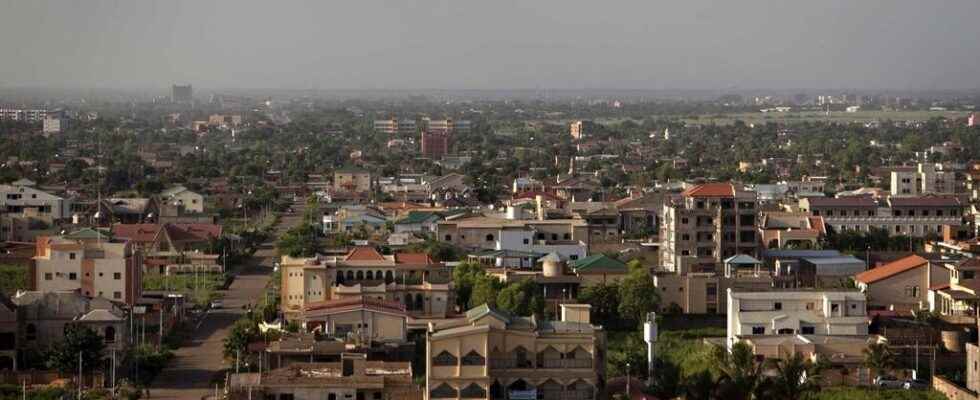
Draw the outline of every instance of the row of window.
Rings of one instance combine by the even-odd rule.
[[[54,274],[50,272],[46,272],[48,273],[44,273],[44,280],[49,281],[54,280]],[[73,281],[78,279],[78,275],[74,271],[67,274],[69,280]],[[121,280],[121,273],[117,272],[113,274],[113,280]],[[98,277],[103,277],[104,275],[101,271]],[[86,276],[90,276],[89,273],[86,273]]]
[[[801,326],[799,332],[801,334],[806,335],[810,335],[815,334],[815,327],[811,326]],[[752,326],[752,335],[766,335],[766,330],[765,326]],[[784,328],[776,331],[776,334],[785,335],[789,335],[796,334],[796,330],[789,328]]]

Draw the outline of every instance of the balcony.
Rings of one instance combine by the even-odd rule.
[[[540,400],[589,400],[593,399],[593,395],[592,391],[584,390],[573,390],[569,391],[555,390],[539,390],[538,392]]]

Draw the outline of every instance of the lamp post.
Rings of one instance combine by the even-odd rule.
[[[627,399],[631,399],[631,382],[630,384],[631,378],[630,364],[628,361],[626,364],[626,373],[627,377],[626,386],[626,395]]]

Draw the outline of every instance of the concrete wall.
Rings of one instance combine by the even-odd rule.
[[[945,395],[948,400],[974,400],[978,399],[977,393],[961,387],[949,381],[938,376],[933,376],[932,384],[933,389]]]

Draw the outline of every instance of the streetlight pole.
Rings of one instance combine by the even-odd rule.
[[[626,397],[627,399],[631,399],[631,377],[630,364],[628,361],[626,364],[627,381],[626,382]]]

